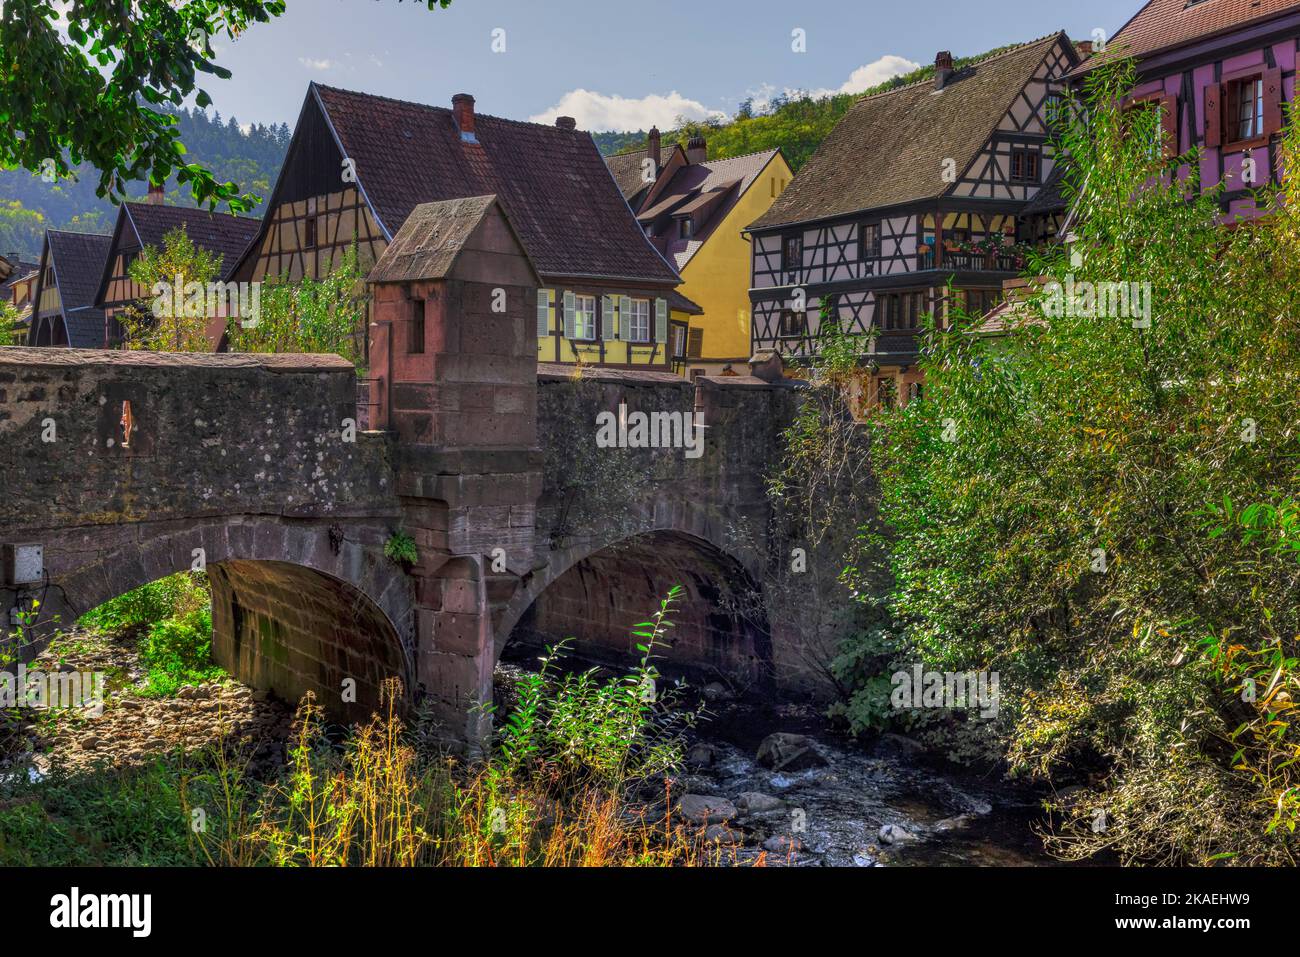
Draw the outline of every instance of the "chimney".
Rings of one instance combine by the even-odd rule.
[[[657,127],[652,126],[649,132],[647,142],[649,158],[652,160],[656,171],[660,168],[661,158],[661,134]]]
[[[1089,40],[1076,41],[1074,44],[1081,58],[1086,58],[1092,55],[1093,49],[1093,41]]]
[[[576,128],[576,122],[575,118],[568,116],[557,116],[555,123],[557,128],[568,131],[574,131]]]
[[[699,164],[705,162],[707,158],[707,144],[705,138],[700,135],[695,135],[688,141],[686,150],[687,160],[689,164]]]
[[[151,182],[148,189],[147,198],[147,203],[155,205],[162,205],[164,202],[165,194],[163,185],[154,184]]]
[[[475,118],[475,100],[472,95],[465,93],[457,93],[452,98],[452,110],[463,142],[476,143]]]
[[[948,51],[942,51],[937,54],[935,62],[935,90],[942,90],[954,71],[952,54]]]

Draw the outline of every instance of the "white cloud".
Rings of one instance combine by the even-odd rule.
[[[299,57],[298,62],[309,70],[324,71],[330,69],[335,66],[334,62],[328,59],[317,59],[305,57]]]
[[[557,116],[571,116],[575,118],[578,128],[595,132],[648,129],[651,125],[663,128],[672,127],[679,116],[690,120],[704,120],[714,117],[725,120],[726,114],[708,108],[698,101],[687,98],[674,91],[666,95],[650,94],[640,98],[631,98],[604,94],[580,88],[565,93],[556,105],[541,113],[530,117],[531,122],[552,124]]]
[[[854,69],[848,79],[837,88],[821,88],[809,90],[787,87],[779,91],[785,98],[796,98],[805,95],[815,99],[834,95],[860,93],[893,78],[919,69],[920,64],[899,56],[890,54]],[[778,89],[770,83],[764,83],[746,92],[752,99],[755,113],[768,112],[772,101],[778,93]]]
[[[919,68],[920,64],[895,55],[885,55],[877,60],[859,67],[852,72],[849,78],[835,93],[859,93],[893,78],[913,71]]]

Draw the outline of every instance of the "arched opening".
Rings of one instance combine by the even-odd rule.
[[[771,637],[758,586],[737,560],[702,540],[685,534],[661,531],[643,534],[601,550],[581,560],[550,582],[522,615],[511,632],[502,656],[507,661],[526,661],[542,646],[572,637],[572,654],[589,662],[619,666],[640,657],[633,626],[648,619],[672,586],[680,585],[684,592],[675,608],[659,668],[667,676],[681,676],[697,683],[723,681],[738,693],[769,692],[773,681]]]
[[[231,560],[207,568],[212,589],[213,655],[218,664],[245,683],[294,703],[310,690],[327,715],[337,720],[363,720],[379,709],[382,684],[389,678],[399,678],[408,694],[412,691],[411,675],[397,631],[382,610],[356,587],[316,570],[286,562]]]

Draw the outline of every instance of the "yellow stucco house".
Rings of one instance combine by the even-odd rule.
[[[700,313],[681,315],[687,326],[685,357],[673,366],[686,375],[744,373],[752,351],[749,290],[752,251],[742,231],[774,203],[794,175],[779,148],[711,162],[707,157],[707,144],[702,137],[693,137],[684,148],[675,144],[664,159],[661,152],[659,131],[651,129],[647,148],[609,158],[610,167],[647,236],[684,279],[677,291],[699,307]]]

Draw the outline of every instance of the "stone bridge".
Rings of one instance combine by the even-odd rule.
[[[525,642],[573,636],[583,657],[614,660],[635,650],[628,633],[675,583],[685,588],[667,656],[670,667],[743,686],[799,685],[803,678],[767,624],[762,595],[768,510],[762,479],[798,400],[797,387],[752,376],[689,382],[665,374],[528,368],[523,383],[471,364],[438,380],[403,368],[375,378],[375,430],[358,428],[357,377],[350,363],[332,356],[190,355],[0,348],[0,609],[25,609],[40,601],[36,622],[4,629],[25,636],[28,652],[102,602],[175,572],[204,567],[213,586],[214,656],[239,679],[293,701],[309,688],[338,717],[359,717],[376,708],[380,683],[391,675],[434,702],[454,738],[473,738],[485,731],[473,704],[490,701],[492,668],[512,635]],[[637,411],[676,412],[703,425],[703,454],[689,459],[682,448],[602,448],[595,443],[600,412],[635,420]],[[414,540],[419,561],[405,568],[385,556],[385,544],[398,531]]]
[[[433,705],[452,738],[476,741],[484,732],[494,667],[508,641],[572,637],[587,658],[615,658],[635,651],[629,632],[674,584],[685,589],[667,653],[668,666],[748,687],[801,684],[799,636],[772,634],[762,585],[773,561],[764,478],[803,394],[773,360],[755,363],[749,376],[687,381],[665,374],[538,367],[535,336],[538,277],[499,206],[490,198],[423,207],[372,271],[371,375],[360,383],[350,362],[327,355],[183,355],[50,349],[0,348],[0,609],[11,610],[7,632],[29,652],[106,600],[175,572],[205,568],[213,589],[214,657],[239,679],[292,701],[309,689],[339,717],[364,717],[378,705],[380,684],[390,676]],[[399,535],[413,540],[418,559],[400,566],[385,549]],[[657,414],[653,443],[638,418]],[[680,447],[702,433],[702,447]],[[20,619],[38,602],[36,621]]]

